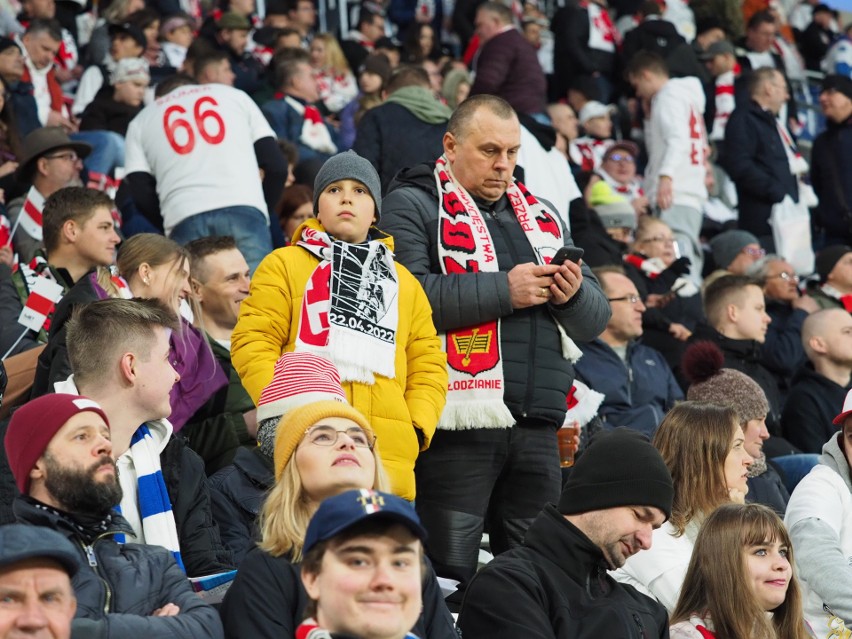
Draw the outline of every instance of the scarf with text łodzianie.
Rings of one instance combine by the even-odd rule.
[[[306,284],[300,315],[296,347],[298,352],[311,352],[333,362],[337,367],[342,381],[353,381],[371,385],[375,383],[375,373],[391,379],[395,377],[395,359],[398,316],[399,281],[392,253],[381,241],[373,240],[360,244],[352,244],[332,239],[327,233],[306,226],[297,245],[321,260]]]
[[[449,430],[473,428],[509,428],[516,422],[503,401],[504,379],[501,349],[500,323],[499,319],[441,333],[443,347],[446,353],[449,379],[446,405],[437,428]],[[499,271],[497,256],[483,214],[468,192],[456,180],[446,156],[442,156],[436,163],[434,172],[439,196],[438,215],[438,257],[444,275]],[[505,193],[516,217],[540,264],[547,264],[564,244],[563,230],[559,222],[520,182],[512,182]],[[555,322],[561,338],[562,354],[565,359],[576,361],[582,354],[559,324]]]

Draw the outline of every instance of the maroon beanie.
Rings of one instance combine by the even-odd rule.
[[[69,419],[81,412],[89,411],[99,414],[109,428],[109,421],[102,408],[91,399],[77,395],[67,394],[49,394],[30,401],[15,411],[10,421],[4,441],[7,458],[18,488],[22,494],[27,495],[30,482],[29,474],[53,438]]]

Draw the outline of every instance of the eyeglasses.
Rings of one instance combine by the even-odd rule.
[[[305,431],[305,435],[309,443],[319,446],[331,447],[335,445],[339,438],[340,434],[345,434],[351,439],[355,447],[362,448],[373,449],[376,439],[375,435],[357,427],[352,427],[345,430],[338,430],[330,426],[319,425],[310,428]]]
[[[629,154],[613,153],[607,157],[609,158],[607,159],[617,162],[623,161],[629,163],[635,163],[635,158]]]
[[[674,244],[675,240],[673,237],[659,236],[655,236],[647,238],[640,241],[643,242],[655,243]]]
[[[634,305],[641,301],[641,297],[637,295],[627,295],[629,296],[624,296],[616,298],[607,298],[607,301],[612,302],[626,301],[633,305]]]
[[[47,159],[55,159],[66,160],[75,163],[80,159],[76,152],[71,151],[73,152],[69,152],[52,155],[43,156]]]
[[[763,258],[766,254],[766,250],[762,248],[755,248],[747,246],[742,249],[742,253],[743,252],[752,257],[759,258]]]
[[[783,272],[778,274],[766,277],[767,279],[778,278],[788,282],[794,282],[798,283],[800,281],[800,277],[796,274],[787,272]]]

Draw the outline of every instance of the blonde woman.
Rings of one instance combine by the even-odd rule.
[[[233,639],[277,639],[292,637],[303,618],[308,599],[300,579],[300,565],[305,535],[309,521],[323,499],[353,489],[373,489],[387,491],[388,483],[378,452],[379,443],[369,423],[363,415],[346,403],[328,400],[308,404],[288,411],[279,423],[275,440],[274,459],[275,484],[270,490],[262,508],[260,519],[261,539],[259,546],[248,553],[222,605],[221,612],[227,636]],[[424,610],[413,631],[419,637],[435,639],[456,639],[452,618],[446,608],[434,575],[430,570],[423,587]]]
[[[673,476],[674,496],[671,519],[654,532],[652,548],[631,558],[613,576],[619,581],[633,585],[642,592],[657,599],[671,614],[677,601],[698,532],[705,518],[719,506],[726,503],[744,501],[747,490],[747,475],[753,459],[745,450],[743,433],[735,409],[703,402],[683,402],[670,411],[659,426],[653,441]]]
[[[358,95],[358,86],[354,76],[344,56],[338,41],[332,34],[322,33],[315,36],[311,44],[310,51],[311,64],[318,86],[320,98],[329,113],[334,114],[339,112]]]

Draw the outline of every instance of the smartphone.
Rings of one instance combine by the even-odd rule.
[[[553,265],[560,266],[566,261],[570,261],[578,264],[584,253],[584,249],[577,247],[562,247],[557,252],[549,264]]]

